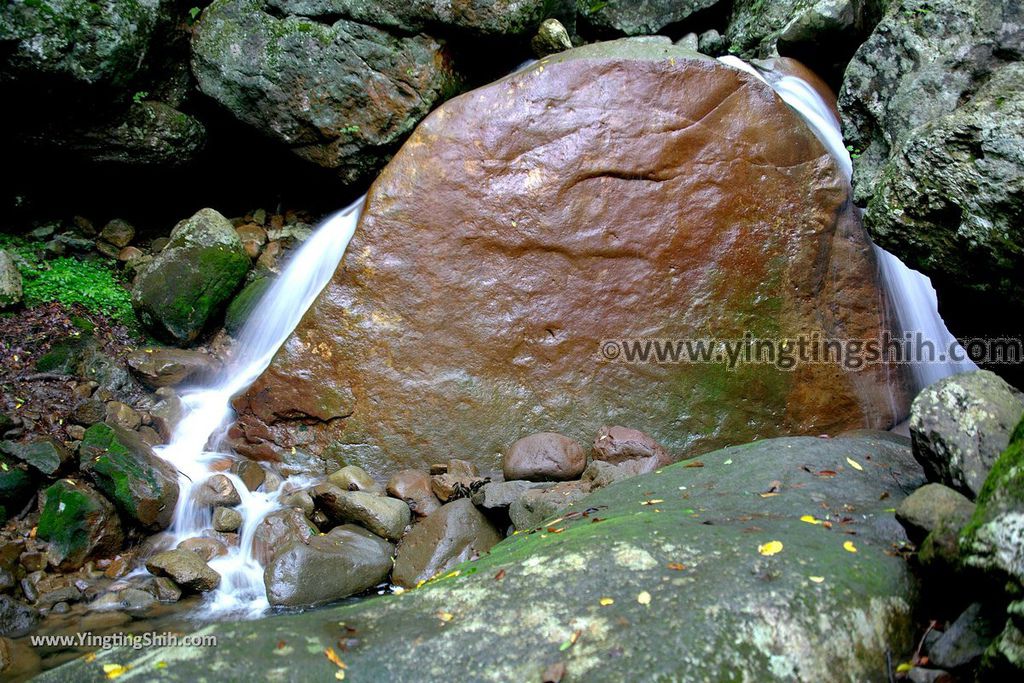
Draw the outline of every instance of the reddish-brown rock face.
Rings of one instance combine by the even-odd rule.
[[[612,363],[601,356],[602,341],[635,338],[794,338],[799,334],[861,340],[878,337],[885,324],[872,252],[836,165],[804,124],[764,83],[681,48],[619,40],[569,51],[446,103],[423,122],[371,188],[359,229],[337,274],[266,372],[236,403],[243,417],[235,434],[251,436],[242,449],[260,457],[291,457],[292,449],[361,465],[375,475],[459,456],[494,469],[504,448],[533,431],[556,431],[587,443],[604,423],[628,425],[651,435],[677,457],[774,435],[833,433],[859,426],[888,427],[905,408],[905,397],[892,400],[884,365],[850,373],[835,364],[805,364],[787,372],[770,365]]]

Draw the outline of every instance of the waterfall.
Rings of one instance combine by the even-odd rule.
[[[300,477],[290,478],[274,491],[249,491],[237,476],[211,469],[212,464],[229,456],[215,450],[233,414],[230,401],[260,376],[335,272],[354,233],[365,196],[322,222],[315,232],[294,254],[281,274],[265,292],[237,336],[232,357],[209,385],[185,393],[181,398],[187,413],[176,427],[168,444],[155,450],[178,470],[180,492],[170,532],[174,545],[183,540],[201,535],[212,527],[211,511],[195,503],[194,494],[212,474],[225,474],[239,493],[242,502],[237,508],[243,519],[239,532],[239,545],[208,563],[223,577],[220,586],[204,605],[209,613],[234,612],[256,616],[263,613],[268,606],[263,579],[263,569],[253,556],[253,536],[257,526],[267,514],[281,507],[279,497],[290,488],[302,488],[310,482]]]
[[[912,384],[910,388],[913,396],[933,382],[953,374],[978,369],[947,328],[938,311],[937,294],[928,277],[908,267],[896,256],[873,244],[882,283],[897,318],[900,335],[909,335],[915,346],[930,343],[937,356],[933,361],[914,360],[909,366]],[[852,182],[852,160],[843,140],[840,121],[832,109],[817,90],[801,78],[774,72],[763,73],[735,56],[719,57],[720,62],[750,74],[769,85],[783,101],[799,114],[836,161],[847,180]],[[955,347],[958,360],[941,356]]]

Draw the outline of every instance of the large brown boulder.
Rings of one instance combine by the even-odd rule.
[[[678,456],[781,434],[837,433],[857,426],[887,427],[905,413],[906,398],[889,381],[900,373],[879,363],[855,372],[830,363],[804,364],[788,371],[771,364],[626,363],[601,356],[603,342],[633,338],[660,339],[731,338],[794,339],[799,335],[848,340],[876,339],[886,326],[874,257],[838,167],[801,119],[759,80],[695,53],[660,43],[615,40],[559,53],[509,77],[449,101],[423,122],[374,184],[343,264],[265,374],[237,402],[248,432],[272,437],[281,459],[296,451],[358,464],[377,476],[401,467],[422,467],[441,456],[471,459],[483,470],[496,469],[501,448],[532,432],[557,431],[586,444],[603,424],[627,424],[648,434]]]

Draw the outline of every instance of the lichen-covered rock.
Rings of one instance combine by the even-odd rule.
[[[105,557],[118,551],[124,539],[119,518],[113,506],[104,497],[82,482],[66,479],[57,482],[44,491],[45,503],[42,507],[37,527],[37,537],[48,541],[47,558],[49,564],[64,572],[80,568],[87,559]]]
[[[948,377],[925,388],[914,400],[911,411],[910,428],[915,456],[923,466],[930,480],[950,486],[973,499],[979,494],[993,464],[1007,446],[1013,429],[1024,413],[1024,396],[991,371],[977,371]]]
[[[892,3],[871,37],[860,47],[847,69],[840,98],[844,136],[855,151],[854,184],[856,202],[868,206],[864,221],[878,244],[933,278],[940,295],[955,314],[968,318],[978,306],[978,294],[999,297],[1000,310],[1024,299],[1019,274],[1024,257],[1021,221],[1024,172],[1019,151],[1022,145],[1022,70],[1018,62],[1024,55],[1024,5],[998,0],[902,0]]]
[[[169,665],[160,674],[173,683],[223,673],[235,677],[259,677],[282,666],[275,649],[280,641],[317,651],[291,679],[330,678],[338,668],[318,653],[355,628],[359,644],[342,654],[349,674],[370,680],[447,681],[478,677],[483,671],[500,681],[539,681],[546,668],[560,662],[575,681],[864,681],[885,679],[887,652],[912,652],[916,640],[910,601],[914,582],[904,560],[891,554],[892,544],[905,538],[888,508],[902,500],[902,487],[922,484],[923,474],[905,446],[875,437],[829,439],[801,438],[772,439],[702,455],[703,468],[686,468],[684,462],[602,490],[573,507],[581,513],[591,506],[599,510],[557,522],[560,533],[519,534],[496,545],[477,561],[458,566],[459,573],[405,593],[310,613],[211,626],[207,632],[223,636],[220,647],[200,659],[170,648],[158,653]],[[103,651],[91,664],[80,659],[42,678],[46,681],[104,681],[103,664],[151,661],[155,652]],[[842,530],[800,521],[808,513],[820,519],[854,518]],[[757,495],[777,479],[782,493],[767,499]],[[847,457],[863,463],[863,472],[848,466]],[[834,477],[817,476],[818,468],[838,472]]]
[[[22,302],[23,294],[22,277],[13,259],[7,251],[0,249],[0,310],[16,306]]]
[[[238,288],[251,264],[232,225],[224,216],[212,209],[202,209],[190,218],[179,223],[172,231],[168,245],[137,275],[132,291],[132,301],[139,318],[152,332],[168,341],[181,345],[189,343],[199,336],[213,316],[218,313]]]
[[[342,265],[263,375],[236,402],[242,424],[260,446],[284,461],[294,447],[325,459],[357,464],[379,478],[401,467],[426,467],[438,454],[471,460],[483,471],[497,469],[499,453],[524,434],[553,430],[587,444],[602,424],[623,424],[646,432],[679,457],[771,435],[836,433],[858,426],[888,427],[906,408],[897,368],[875,363],[853,373],[836,364],[806,363],[789,371],[766,363],[658,363],[643,339],[765,338],[877,339],[888,327],[875,258],[838,167],[801,119],[756,77],[668,43],[624,39],[568,50],[442,105],[423,122],[375,183]]]
[[[501,540],[501,535],[469,499],[461,498],[444,505],[412,529],[403,539],[398,548],[392,579],[395,584],[406,587],[412,587],[452,568],[460,563],[481,555]]]
[[[87,152],[91,159],[98,162],[111,162],[145,166],[172,167],[182,165],[194,159],[206,144],[206,127],[198,119],[175,108],[166,103],[157,101],[142,101],[131,105],[126,113],[109,124],[86,131],[76,142],[76,147]]]
[[[731,52],[747,58],[764,58],[779,54],[796,58],[805,62],[821,75],[839,76],[852,55],[881,18],[884,0],[750,0],[737,0],[733,5],[726,32]]]
[[[908,264],[939,279],[944,286],[955,286],[962,296],[986,295],[1020,308],[1024,290],[1020,274],[1024,266],[1024,155],[1024,64],[1016,63],[996,69],[967,102],[948,113],[932,119],[905,134],[882,171],[867,206],[866,225],[878,243],[906,260]]]
[[[25,635],[32,631],[41,619],[37,610],[6,595],[0,595],[0,636],[6,636],[17,638]]]
[[[341,599],[366,590],[385,580],[391,568],[394,545],[357,526],[341,525],[326,534],[313,536],[305,540],[295,540],[279,551],[265,569],[264,576],[268,597],[272,605],[291,606],[314,606]]]
[[[112,500],[122,514],[149,530],[158,531],[170,525],[179,493],[176,471],[169,463],[159,458],[137,434],[114,426],[98,423],[87,430],[80,447],[80,468],[90,476],[99,490]]]
[[[1015,428],[1009,444],[993,466],[978,497],[975,512],[967,528],[963,531],[961,545],[965,564],[989,572],[1024,587],[1024,418]]]
[[[591,0],[576,0],[579,22],[601,32],[622,35],[633,36],[655,34],[668,25],[683,21],[697,13],[715,6],[720,0],[649,0],[625,2],[595,2]]]
[[[570,481],[558,483],[552,486],[527,490],[510,504],[508,511],[510,521],[517,530],[523,531],[537,528],[543,520],[552,517],[568,507],[586,497],[591,488],[591,482]]]
[[[453,79],[440,43],[426,34],[393,35],[378,28],[337,17],[344,14],[321,7],[314,15],[301,15],[300,3],[276,3],[265,0],[217,0],[204,11],[193,38],[193,67],[200,89],[239,119],[284,144],[303,159],[336,171],[344,181],[353,182],[376,171],[417,123],[452,89]]]
[[[119,85],[127,82],[137,73],[149,47],[149,42],[157,20],[161,0],[101,0],[94,2],[79,0],[17,0],[8,3],[0,17],[0,42],[6,46],[0,61],[0,82],[16,79],[50,77],[90,85],[98,84]]]
[[[409,34],[440,25],[459,29],[464,33],[486,36],[495,35],[507,36],[522,34],[535,28],[548,11],[559,4],[570,4],[573,0],[503,0],[460,0],[456,2],[439,2],[433,0],[296,0],[272,0],[268,5],[279,13],[318,20],[328,24],[338,18],[349,19],[360,23],[392,29],[398,34]]]
[[[157,576],[165,576],[170,578],[183,589],[197,593],[207,592],[215,589],[219,586],[221,579],[220,574],[208,566],[206,562],[196,553],[180,549],[175,549],[159,553],[148,559],[146,563],[146,569]]]

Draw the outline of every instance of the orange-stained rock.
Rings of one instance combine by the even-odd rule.
[[[503,447],[532,432],[556,431],[587,444],[602,424],[627,424],[648,434],[678,457],[781,434],[835,433],[857,426],[887,427],[905,412],[906,398],[886,380],[898,372],[881,364],[853,374],[833,364],[802,365],[788,372],[768,365],[613,363],[600,356],[602,341],[632,337],[659,338],[792,338],[801,334],[859,340],[876,338],[886,326],[873,254],[840,172],[813,134],[768,86],[739,71],[675,46],[616,40],[560,53],[514,75],[451,100],[425,119],[371,188],[361,223],[339,270],[264,375],[236,403],[248,424],[267,423],[258,447],[287,460],[292,447],[361,466],[376,476],[453,457],[474,461],[484,471],[496,468]]]

